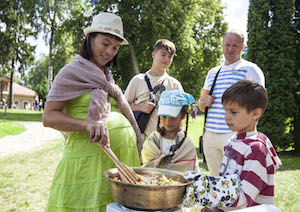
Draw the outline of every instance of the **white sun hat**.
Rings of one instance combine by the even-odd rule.
[[[183,106],[188,105],[189,105],[195,102],[195,101],[194,97],[190,94],[182,92],[179,90],[168,90],[170,91],[165,91],[161,93],[160,99],[158,103],[158,111],[157,115],[160,116],[168,116],[174,118],[175,118],[179,115],[181,111]]]
[[[121,45],[126,45],[130,43],[124,38],[123,32],[123,28],[122,19],[118,16],[112,13],[104,12],[103,12],[93,17],[93,21],[91,26],[87,27],[83,30],[86,37],[89,33],[96,32],[108,33],[116,36],[122,39]]]

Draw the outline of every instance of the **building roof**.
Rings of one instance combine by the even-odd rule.
[[[10,80],[10,78],[6,77],[0,77],[0,81],[4,81],[9,82]]]
[[[20,85],[19,84],[14,82],[13,85],[13,95],[16,96],[25,96],[34,97],[39,95],[35,92],[35,91]]]
[[[34,97],[39,95],[33,90],[25,87],[19,84],[14,82],[13,85],[13,95],[16,96],[21,96]],[[6,77],[0,77],[0,81],[3,81],[8,83],[8,89],[7,91],[3,91],[3,93],[7,93],[8,95],[9,91],[9,83],[10,79]]]

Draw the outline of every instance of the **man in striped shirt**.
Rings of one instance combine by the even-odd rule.
[[[241,53],[245,45],[244,42],[244,34],[236,30],[232,30],[225,33],[223,40],[222,48],[225,59],[225,64],[222,66],[218,66],[213,68],[208,72],[202,92],[201,96],[198,102],[200,110],[205,111],[206,106],[209,108],[207,116],[207,120],[205,126],[205,131],[203,139],[203,148],[208,168],[212,176],[217,176],[223,155],[224,155],[224,146],[231,137],[232,137],[233,133],[227,125],[224,118],[225,116],[225,111],[222,105],[221,100],[223,94],[226,89],[235,83],[243,79],[251,79],[265,86],[265,78],[261,69],[254,63],[242,59]],[[212,95],[208,95],[218,71],[220,69]]]

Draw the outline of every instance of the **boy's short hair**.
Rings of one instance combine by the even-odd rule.
[[[242,107],[246,108],[248,112],[255,110],[257,108],[262,108],[262,112],[263,114],[268,104],[268,98],[267,91],[263,86],[256,82],[255,81],[243,79],[239,81],[231,86],[223,93],[222,100],[222,104],[232,103],[233,102],[238,104]]]
[[[153,50],[155,53],[159,50],[163,48],[166,48],[167,50],[172,56],[175,55],[176,51],[175,44],[172,42],[166,39],[161,39],[157,40],[154,46],[154,50]]]

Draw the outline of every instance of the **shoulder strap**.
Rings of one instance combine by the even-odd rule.
[[[148,77],[147,74],[144,74],[144,77],[150,91],[151,92],[153,92],[153,90]]]
[[[213,91],[214,90],[217,78],[222,67],[221,66],[217,73],[214,79],[214,81],[210,90],[209,95],[212,95]]]
[[[144,78],[147,84],[150,91],[151,92],[153,92],[153,89],[150,82],[148,77],[147,74],[144,74]],[[167,75],[163,81],[162,81],[160,85],[164,85],[163,84],[168,77]]]
[[[212,95],[213,91],[214,90],[217,78],[222,67],[223,66],[221,66],[217,73],[215,77],[211,88],[209,92],[209,95]],[[205,114],[204,123],[203,134],[205,130],[205,125],[207,117],[208,109],[208,107],[205,108]]]

